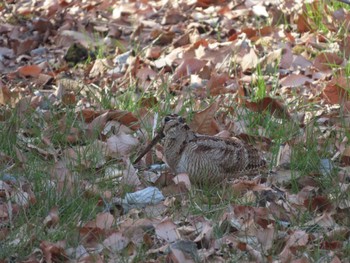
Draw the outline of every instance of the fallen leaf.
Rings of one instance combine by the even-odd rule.
[[[347,79],[343,77],[336,77],[329,82],[328,82],[322,93],[322,95],[325,99],[327,103],[334,104],[339,104],[343,103],[349,99],[349,96],[346,90],[347,90],[348,83],[347,85]]]
[[[68,260],[68,258],[65,252],[66,241],[59,241],[55,243],[50,242],[45,240],[40,243],[40,248],[43,252],[44,257],[46,262],[50,263],[55,262]]]
[[[174,73],[173,78],[174,81],[178,80],[183,77],[189,76],[189,75],[198,73],[206,64],[207,63],[205,60],[201,60],[194,58],[187,58],[189,59],[184,59],[182,62],[177,68]]]
[[[173,180],[175,184],[184,183],[186,187],[190,192],[191,188],[191,183],[188,175],[186,174],[179,174],[175,176],[172,180]]]
[[[113,216],[109,213],[99,213],[96,217],[95,224],[97,228],[104,229],[111,229],[114,224],[115,224],[115,220]]]
[[[107,248],[115,253],[121,251],[127,247],[129,243],[129,239],[122,234],[124,233],[119,232],[115,232],[117,233],[114,233],[108,237],[103,241],[103,245],[107,247]]]
[[[192,121],[189,125],[194,131],[200,133],[204,134],[213,135],[217,134],[219,132],[219,128],[214,118],[215,113],[216,113],[219,106],[219,102],[216,102],[211,105],[205,109],[199,112],[195,113]]]
[[[242,58],[241,64],[242,68],[243,73],[244,72],[248,70],[252,70],[255,69],[258,64],[259,61],[257,56],[253,48],[250,48],[250,49],[249,53],[245,54]]]
[[[132,151],[135,147],[139,145],[139,141],[135,138],[128,134],[119,132],[117,135],[110,136],[107,140],[107,146],[109,151],[109,155],[118,156],[129,156]]]
[[[252,102],[246,101],[245,104],[249,109],[254,111],[257,112],[262,112],[267,111],[271,113],[273,115],[275,115],[280,118],[290,118],[290,115],[285,106],[279,101],[273,98],[269,97],[264,97],[266,98],[261,99],[256,102]]]
[[[168,243],[175,242],[175,241],[180,239],[180,236],[176,228],[176,226],[170,219],[166,219],[160,223],[155,227],[155,231],[157,235],[158,236]]]
[[[333,68],[339,66],[343,63],[343,59],[340,57],[335,53],[331,53],[327,52],[329,53],[322,53],[316,56],[316,57],[313,64],[319,71],[327,72],[331,70]]]
[[[58,207],[52,207],[54,208],[50,209],[49,213],[45,218],[43,222],[43,223],[45,226],[51,228],[49,227],[56,226],[59,222],[59,220]]]
[[[28,77],[38,77],[42,70],[39,66],[35,65],[25,65],[27,66],[23,66],[19,68],[18,67],[18,72],[21,76]]]
[[[310,78],[302,75],[291,74],[286,77],[282,79],[281,78],[280,84],[284,87],[299,87],[303,85],[308,82],[312,83],[310,82],[314,81]]]

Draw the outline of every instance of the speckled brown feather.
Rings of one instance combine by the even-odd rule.
[[[164,118],[163,124],[161,132],[164,140],[164,153],[166,161],[175,174],[182,173],[187,173],[193,183],[215,182],[219,182],[225,179],[233,179],[241,176],[254,174],[262,170],[266,169],[266,163],[257,149],[250,145],[236,138],[228,139],[212,136],[205,136],[194,133],[186,124],[180,116],[176,115],[170,115]]]

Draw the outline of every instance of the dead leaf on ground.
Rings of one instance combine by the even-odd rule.
[[[214,103],[208,107],[206,109],[199,112],[195,113],[193,118],[190,124],[189,124],[191,128],[195,131],[199,133],[211,135],[216,135],[219,131],[219,127],[214,118],[215,114],[217,111],[220,104],[220,101]]]
[[[49,227],[56,226],[59,222],[59,220],[58,207],[53,207],[49,212],[49,213],[45,218],[43,222],[43,223],[45,226],[51,228]]]
[[[245,105],[251,110],[255,111],[256,112],[262,112],[266,111],[269,112],[277,117],[282,118],[290,118],[290,115],[286,107],[281,102],[276,99],[270,97],[266,97],[262,99],[261,99],[256,102],[253,102],[245,101]]]
[[[313,65],[320,71],[327,72],[331,70],[333,68],[339,66],[343,63],[343,59],[336,54],[334,53],[320,53],[315,59]]]
[[[121,251],[127,247],[129,243],[130,242],[128,238],[123,235],[123,233],[119,232],[115,232],[117,233],[114,233],[108,237],[103,241],[103,245],[107,247],[107,248],[115,253]]]
[[[165,220],[158,224],[155,228],[155,229],[157,236],[158,236],[169,243],[174,242],[180,239],[181,238],[176,228],[178,227],[169,219],[165,219]]]
[[[308,82],[310,82],[314,81],[310,78],[302,75],[291,74],[281,80],[280,83],[283,87],[299,87],[303,85]]]
[[[207,63],[205,60],[201,60],[194,58],[187,58],[189,59],[184,59],[182,63],[178,66],[174,73],[173,78],[174,81],[178,80],[183,77],[189,76],[189,75],[198,73],[206,64]]]
[[[18,69],[18,73],[22,76],[27,77],[38,77],[42,70],[39,66],[35,65],[26,65],[28,66],[23,66]]]
[[[347,91],[348,87],[348,82],[347,78],[341,76],[339,77],[335,77],[329,82],[327,84],[322,93],[323,96],[327,103],[334,104],[341,104],[348,100],[349,96]]]
[[[139,145],[139,141],[131,135],[123,133],[118,133],[117,135],[113,135],[108,138],[107,141],[107,146],[110,154],[112,154],[118,156],[129,156],[134,149]]]
[[[47,241],[43,241],[40,243],[40,247],[43,252],[46,262],[51,262],[64,261],[68,260],[68,258],[65,252],[66,242],[67,241],[59,241],[55,243],[54,243]]]

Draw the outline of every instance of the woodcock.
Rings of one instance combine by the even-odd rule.
[[[185,122],[183,118],[174,114],[166,116],[163,120],[163,123],[159,133],[160,138],[163,138],[164,144],[164,153],[167,163],[175,174],[183,173],[187,173],[192,183],[202,184],[203,183],[220,182],[226,179],[232,179],[251,174],[256,173],[262,170],[266,169],[266,162],[262,157],[259,151],[252,146],[236,138],[228,139],[212,136],[201,135],[193,132]]]

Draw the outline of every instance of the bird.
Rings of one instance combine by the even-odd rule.
[[[190,181],[195,184],[214,183],[219,183],[227,179],[236,179],[242,176],[250,176],[261,171],[266,171],[266,161],[259,150],[253,146],[235,137],[231,138],[223,138],[215,136],[202,135],[194,132],[186,123],[185,119],[179,115],[175,114],[164,116],[159,133],[158,139],[163,140],[163,151],[166,162],[174,174],[186,173],[189,177]]]

